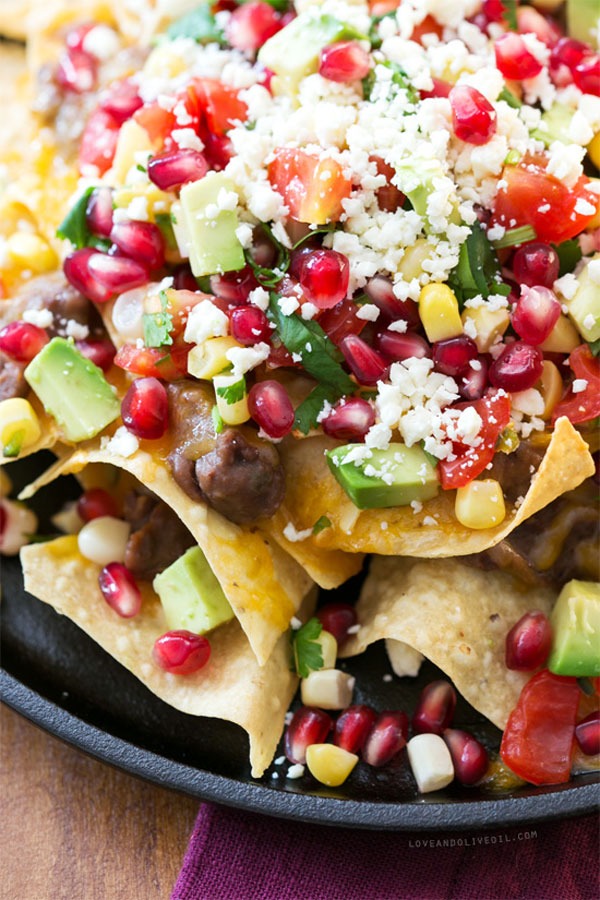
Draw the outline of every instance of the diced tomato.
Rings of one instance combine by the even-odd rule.
[[[95,166],[102,175],[111,167],[115,152],[120,128],[119,122],[107,111],[98,108],[91,115],[86,124],[82,137],[79,152],[79,165],[82,173],[87,166]]]
[[[437,22],[433,16],[427,15],[422,21],[422,22],[415,26],[409,40],[411,40],[422,44],[422,38],[428,34],[434,34],[441,39],[443,34],[443,26]]]
[[[546,171],[547,160],[544,156],[526,157],[516,166],[505,166],[501,177],[507,187],[497,192],[491,223],[509,229],[526,225],[533,226],[539,241],[559,243],[577,236],[597,214],[600,198],[588,189],[589,179],[583,175],[571,190],[561,181]],[[582,205],[589,210],[583,212],[576,211],[578,201],[586,201]]]
[[[568,782],[570,775],[574,736],[580,693],[576,678],[555,675],[543,669],[524,686],[516,707],[510,715],[502,740],[500,751],[501,758],[514,773],[534,784],[555,784]]]
[[[497,440],[500,434],[509,423],[511,406],[510,398],[504,391],[494,391],[472,403],[457,404],[451,408],[460,410],[472,407],[481,417],[483,424],[480,432],[481,442],[477,447],[463,445],[455,446],[456,460],[440,460],[439,465],[440,479],[443,490],[449,490],[464,486],[478,476],[493,459]]]
[[[134,374],[144,376],[152,376],[167,381],[175,381],[187,376],[187,357],[190,347],[139,348],[130,344],[125,344],[118,351],[114,359],[116,365]]]
[[[600,415],[600,358],[594,357],[588,345],[581,343],[570,355],[568,361],[576,380],[586,380],[587,385],[583,391],[575,392],[570,388],[565,396],[556,406],[552,415],[552,425],[560,416],[566,416],[574,424],[578,424],[592,420]]]
[[[175,339],[176,343],[178,336],[182,335],[185,329],[189,313],[193,307],[202,301],[207,300],[214,301],[216,298],[211,295],[198,291],[168,289],[165,293],[167,298],[166,312],[171,315],[173,326],[170,333]]]
[[[331,158],[321,158],[300,149],[281,148],[275,151],[275,159],[268,165],[268,177],[273,187],[282,197],[293,219],[310,224],[325,224],[339,219],[343,211],[342,200],[348,198],[351,192],[351,181],[345,176],[339,163]]]
[[[158,147],[162,147],[165,140],[176,126],[175,116],[171,111],[164,109],[156,103],[153,103],[145,105],[136,111],[133,118],[141,127],[145,129],[152,143]]]
[[[235,122],[245,122],[248,116],[248,106],[239,98],[237,89],[229,87],[214,79],[194,79],[193,88],[198,98],[200,107],[203,111],[207,127],[212,134],[222,137],[232,128]]]

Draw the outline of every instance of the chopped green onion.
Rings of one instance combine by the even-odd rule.
[[[527,225],[507,230],[502,238],[493,242],[493,246],[496,250],[510,247],[522,244],[536,239],[537,234],[531,225]]]

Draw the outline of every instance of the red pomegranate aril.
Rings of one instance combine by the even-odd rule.
[[[366,705],[355,705],[349,707],[342,712],[336,720],[333,740],[334,744],[351,753],[358,754],[361,750],[372,727],[377,717],[375,710]]]
[[[96,279],[90,268],[90,259],[102,255],[89,248],[82,248],[67,256],[63,264],[63,271],[70,284],[86,297],[94,302],[101,303],[108,301],[113,295],[115,291]]]
[[[105,490],[101,488],[90,488],[83,493],[79,498],[76,506],[77,512],[81,519],[86,523],[100,517],[108,516],[117,518],[119,515],[118,506],[114,497]]]
[[[248,347],[259,342],[268,342],[272,332],[269,321],[263,310],[255,306],[246,306],[233,309],[230,316],[231,335],[240,343]]]
[[[443,731],[450,726],[456,706],[457,696],[453,687],[448,681],[438,680],[427,685],[421,692],[412,720],[412,727],[415,734],[428,733],[442,735]]]
[[[489,381],[488,375],[489,371],[489,363],[486,357],[480,355],[477,360],[478,365],[475,369],[469,366],[465,373],[458,379],[459,393],[464,400],[473,401],[480,399],[483,395],[488,387]]]
[[[511,315],[511,325],[521,338],[529,344],[536,346],[544,342],[552,331],[561,313],[561,305],[553,291],[543,286],[535,286],[531,287],[523,286],[522,290]]]
[[[152,376],[137,378],[129,388],[123,399],[121,407],[121,413],[124,424],[133,434],[142,439],[154,440],[163,436],[168,426],[168,401],[166,389],[158,379]]]
[[[246,51],[256,51],[272,36],[282,28],[281,18],[270,3],[259,0],[252,0],[234,9],[226,25],[226,34],[229,44],[237,50]]]
[[[97,64],[93,57],[84,51],[75,49],[70,49],[62,54],[57,65],[56,76],[57,83],[64,89],[77,93],[84,93],[92,90],[96,84],[97,72]]]
[[[211,651],[210,643],[206,637],[182,629],[168,632],[159,637],[155,642],[153,649],[153,658],[157,665],[164,670],[172,674],[181,675],[193,674],[205,667],[209,660]]]
[[[411,332],[405,333],[393,331],[388,329],[377,334],[375,338],[375,346],[389,362],[402,361],[411,358],[432,358],[432,349],[425,339],[419,335]]]
[[[488,22],[502,22],[504,18],[506,11],[505,5],[502,2],[502,0],[484,0],[482,6],[482,10]]]
[[[560,265],[557,252],[551,245],[539,242],[531,242],[520,247],[515,251],[512,261],[513,274],[516,282],[520,285],[532,286],[541,285],[550,288],[558,277]]]
[[[89,228],[92,233],[102,237],[109,237],[113,226],[113,199],[111,187],[98,187],[93,190],[89,198],[86,210],[86,222]]]
[[[570,37],[561,37],[551,50],[550,59],[550,68],[555,69],[562,65],[571,70],[582,61],[584,57],[588,56],[592,53],[592,49],[588,44]]]
[[[277,248],[267,233],[262,227],[254,228],[252,242],[249,252],[255,265],[271,269],[276,266],[278,254]]]
[[[109,296],[116,292],[121,293],[147,283],[149,279],[149,272],[142,264],[134,259],[95,252],[90,255],[88,262],[88,268],[91,275],[100,285],[110,292]]]
[[[136,111],[143,106],[143,101],[139,95],[137,88],[130,80],[126,79],[111,86],[107,92],[101,96],[99,104],[100,107],[111,114],[120,125],[132,116]]]
[[[447,98],[452,90],[452,84],[446,81],[433,77],[432,76],[433,88],[429,91],[421,90],[420,95],[422,99],[439,98]]]
[[[346,297],[348,290],[350,268],[348,258],[334,250],[320,249],[303,256],[300,268],[299,281],[308,299],[321,309],[330,309]]]
[[[163,191],[175,190],[190,182],[199,180],[205,176],[208,170],[208,163],[201,151],[190,149],[182,149],[162,153],[151,158],[148,163],[148,178]]]
[[[521,35],[511,32],[507,32],[496,40],[495,47],[496,66],[505,77],[510,80],[520,80],[534,77],[540,73],[543,66],[529,50]]]
[[[324,433],[339,440],[350,442],[360,442],[375,422],[375,412],[372,405],[365,399],[357,397],[340,402],[321,422]]]
[[[109,339],[89,340],[85,340],[79,340],[75,342],[76,346],[80,353],[100,368],[104,372],[108,372],[112,365],[117,350]]]
[[[316,615],[325,630],[332,634],[336,640],[339,649],[346,642],[349,636],[349,629],[355,627],[357,623],[356,609],[350,604],[338,602],[327,604],[317,610]]]
[[[274,380],[266,380],[254,384],[248,393],[248,406],[250,415],[268,437],[278,441],[291,431],[294,421],[295,413],[289,396],[283,385]]]
[[[577,87],[584,93],[596,96],[600,96],[600,54],[593,54],[582,59],[572,70],[573,79]]]
[[[335,306],[324,311],[319,317],[319,324],[330,340],[337,346],[349,334],[360,334],[367,324],[366,320],[358,318],[359,306],[351,300],[343,300]]]
[[[294,714],[285,732],[285,755],[292,763],[304,765],[306,761],[306,749],[313,744],[324,743],[333,726],[332,718],[325,711],[312,707],[300,707]]]
[[[82,50],[85,38],[90,31],[95,27],[97,23],[91,22],[83,23],[68,31],[65,39],[65,43],[68,48],[72,50]]]
[[[362,749],[362,758],[368,764],[374,767],[380,767],[385,765],[393,759],[406,745],[408,734],[408,716],[402,711],[384,711],[376,719],[367,737]]]
[[[98,581],[101,592],[108,605],[122,618],[132,618],[140,612],[142,601],[141,593],[133,575],[122,563],[112,562],[103,568],[98,577]]]
[[[442,736],[451,754],[456,779],[464,786],[470,786],[479,782],[484,775],[488,767],[488,754],[486,748],[474,737],[466,731],[458,729],[445,729]]]
[[[374,386],[382,378],[388,367],[388,362],[379,352],[371,347],[361,338],[356,335],[348,335],[340,342],[340,348],[349,367],[360,385]]]
[[[563,35],[557,23],[549,16],[544,16],[536,9],[531,6],[518,6],[516,12],[519,34],[534,34],[542,44],[552,48]]]
[[[484,95],[475,88],[467,85],[459,85],[451,90],[449,95],[452,111],[454,133],[461,140],[474,145],[482,145],[488,142],[496,132],[497,126],[497,116],[494,108]]]
[[[323,48],[321,52],[318,74],[327,79],[339,83],[361,80],[368,75],[371,65],[371,59],[367,50],[357,41],[340,41]]]
[[[593,711],[580,722],[576,727],[575,732],[575,736],[577,743],[584,754],[590,756],[600,754],[600,711]]]
[[[314,239],[308,239],[299,247],[291,251],[290,256],[290,263],[287,274],[297,281],[299,281],[304,258],[316,250],[320,249]]]
[[[219,275],[214,275],[210,276],[210,286],[212,291],[216,296],[228,301],[233,306],[241,305],[247,302],[250,292],[259,286],[252,270],[248,265],[244,269]]]
[[[511,392],[519,392],[533,387],[540,377],[542,372],[543,354],[538,348],[526,343],[520,341],[507,344],[498,358],[491,363],[489,370],[489,380],[493,386]]]
[[[409,328],[418,326],[420,322],[418,304],[409,298],[405,300],[398,299],[394,294],[392,282],[384,276],[378,275],[370,279],[365,286],[365,292],[369,298],[381,311],[382,315],[393,321],[400,320],[406,321]]]
[[[164,238],[158,226],[150,222],[134,221],[115,223],[110,234],[110,238],[123,254],[151,270],[159,269],[164,265],[165,253]]]
[[[177,290],[187,290],[193,292],[199,292],[199,286],[189,266],[185,264],[180,266],[175,270],[174,277],[174,288]]]
[[[534,610],[527,613],[511,628],[506,637],[505,648],[505,662],[508,669],[520,671],[531,671],[544,665],[550,652],[552,641],[552,628],[546,615],[541,610]]]
[[[3,327],[0,331],[0,350],[13,360],[17,362],[27,363],[31,361],[49,341],[49,337],[44,329],[33,324],[22,321],[14,321]]]
[[[465,374],[471,361],[476,359],[478,355],[477,347],[474,341],[466,335],[462,335],[436,342],[432,345],[434,367],[438,372],[454,377],[458,377]]]

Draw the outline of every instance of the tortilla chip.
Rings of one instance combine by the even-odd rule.
[[[152,650],[155,639],[168,630],[159,599],[150,588],[145,591],[142,612],[133,619],[122,619],[104,602],[97,585],[99,567],[85,559],[78,553],[76,537],[68,536],[43,544],[26,546],[21,553],[26,590],[74,622],[163,701],[184,713],[227,720],[237,724],[247,731],[250,741],[250,759],[253,777],[260,777],[271,762],[284,727],[285,715],[299,680],[289,669],[289,640],[287,634],[279,638],[269,659],[263,667],[259,667],[251,648],[238,623],[234,620],[211,633],[211,656],[208,666],[200,672],[185,676],[174,676],[163,671],[152,662]]]
[[[530,609],[539,609],[548,614],[558,593],[550,588],[525,586],[505,572],[479,570],[453,559],[432,560],[374,557],[356,609],[361,628],[344,647],[342,656],[352,656],[362,652],[373,642],[386,638],[403,641],[424,655],[443,671],[469,703],[501,729],[505,727],[508,716],[516,704],[521,690],[532,674],[507,670],[505,663],[505,640],[508,630]]]
[[[532,478],[531,486],[520,505],[507,508],[507,518],[497,528],[475,531],[460,524],[454,514],[455,492],[440,491],[437,497],[424,503],[422,511],[417,513],[410,507],[359,510],[348,497],[329,471],[324,455],[325,450],[335,445],[326,439],[314,438],[298,442],[288,441],[282,443],[280,453],[288,476],[285,506],[276,514],[279,520],[291,521],[298,531],[312,527],[322,517],[326,517],[332,524],[306,540],[320,547],[334,548],[352,552],[375,553],[387,555],[431,557],[449,557],[478,553],[499,543],[523,521],[567,491],[575,488],[596,470],[586,443],[566,417],[558,420],[538,471]],[[306,479],[298,478],[297,472],[309,473]]]

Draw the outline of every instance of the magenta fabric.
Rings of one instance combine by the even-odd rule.
[[[557,823],[522,825],[517,828],[492,831],[454,832],[422,834],[387,833],[331,828],[284,821],[204,803],[201,808],[171,900],[405,900],[510,900],[596,900],[600,895],[598,876],[600,847],[598,819],[594,816]],[[455,845],[440,846],[445,840]]]

